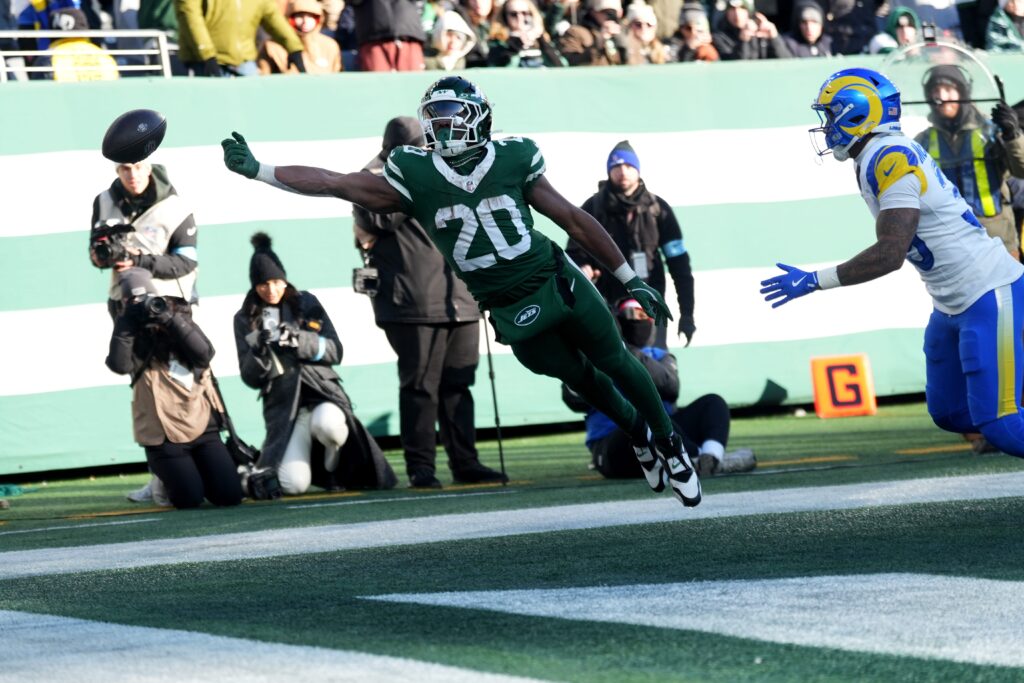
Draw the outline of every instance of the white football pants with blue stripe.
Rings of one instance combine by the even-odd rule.
[[[1024,418],[1020,403],[1024,374],[1024,276],[1012,283],[989,291],[962,313],[954,315],[933,311],[926,329],[924,347],[927,371],[926,397],[929,414],[940,428],[957,433],[980,432],[991,445],[1008,454],[1024,458]]]

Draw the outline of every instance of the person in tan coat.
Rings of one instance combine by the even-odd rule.
[[[214,353],[213,345],[192,319],[188,303],[179,297],[157,296],[150,272],[141,268],[131,268],[122,279],[122,297],[111,338],[106,364],[114,373],[131,376],[133,431],[136,442],[145,449],[147,463],[171,503],[178,509],[198,507],[205,498],[216,506],[238,505],[242,498],[241,482],[233,460],[220,436],[220,418],[223,408],[214,386],[209,366]]]
[[[306,72],[315,74],[336,73],[342,71],[341,53],[337,42],[320,32],[324,19],[324,11],[318,0],[289,0],[286,10],[287,19],[298,35],[303,45],[302,54]],[[261,75],[286,73],[293,74],[299,72],[295,65],[289,62],[287,49],[279,43],[268,39],[263,45],[258,58],[258,65]]]

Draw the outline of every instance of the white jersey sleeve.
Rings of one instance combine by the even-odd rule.
[[[999,239],[990,237],[955,187],[944,175],[934,161],[920,145],[901,134],[874,136],[857,157],[857,176],[862,196],[876,219],[881,210],[896,208],[918,208],[920,212],[918,226],[906,257],[915,266],[938,310],[950,314],[961,313],[988,291],[1016,280],[1024,273],[1024,267],[1010,256]]]

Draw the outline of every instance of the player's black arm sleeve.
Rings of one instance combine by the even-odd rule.
[[[175,251],[182,249],[194,254],[196,243],[196,228],[194,218],[190,213],[173,234],[168,244],[168,253],[160,255],[139,255],[135,258],[137,266],[150,271],[154,277],[161,279],[176,279],[194,271],[197,266],[197,261],[190,257]]]

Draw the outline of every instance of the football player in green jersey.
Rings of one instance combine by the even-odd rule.
[[[460,77],[448,76],[430,86],[420,103],[419,114],[428,148],[400,147],[390,153],[382,176],[358,172],[345,174],[307,166],[272,166],[258,162],[239,133],[222,142],[225,164],[232,171],[288,191],[308,195],[337,197],[381,213],[401,211],[419,220],[456,275],[461,278],[494,325],[498,341],[509,344],[518,360],[531,371],[560,379],[634,438],[636,454],[651,488],[660,492],[668,484],[682,504],[693,507],[701,501],[701,485],[682,441],[674,431],[648,372],[624,347],[614,319],[597,290],[555,244],[533,228],[532,208],[550,218],[613,273],[658,325],[672,316],[659,293],[638,279],[611,238],[596,220],[561,196],[546,179],[543,156],[533,141],[525,138],[491,139],[491,106],[479,87]]]

